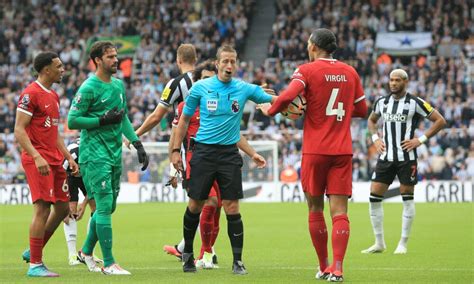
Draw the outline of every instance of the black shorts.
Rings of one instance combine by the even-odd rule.
[[[396,175],[397,176],[401,184],[408,185],[417,185],[417,161],[390,161],[378,160],[376,166],[375,170],[372,177],[372,181],[379,182],[390,185],[393,181]]]
[[[235,200],[243,198],[242,177],[241,169],[243,164],[243,160],[236,145],[211,145],[195,143],[193,156],[190,162],[191,170],[188,196],[193,199],[198,200],[207,200],[209,193],[214,181],[217,180],[220,190],[222,200]]]
[[[83,181],[82,177],[78,177],[70,176],[68,174],[67,180],[69,189],[70,197],[70,202],[78,202],[79,198],[79,191],[80,189],[82,193],[86,198],[87,194],[86,189],[84,184]]]

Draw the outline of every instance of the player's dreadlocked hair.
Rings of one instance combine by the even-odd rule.
[[[211,71],[217,73],[216,65],[214,60],[206,60],[198,65],[193,72],[193,82],[195,82],[201,79],[202,73],[204,70]]]
[[[322,28],[318,29],[317,29],[311,34],[310,39],[310,41],[320,48],[324,50],[330,54],[334,52],[337,48],[336,37],[333,32],[328,29]]]
[[[107,49],[111,48],[116,49],[117,49],[115,45],[110,41],[96,41],[92,46],[90,52],[90,57],[97,68],[97,64],[94,59],[98,57],[99,58],[101,58],[103,56]]]

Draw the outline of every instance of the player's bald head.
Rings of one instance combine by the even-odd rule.
[[[395,77],[401,78],[403,80],[408,80],[408,75],[406,71],[402,69],[397,69],[393,70],[390,74],[390,78]]]

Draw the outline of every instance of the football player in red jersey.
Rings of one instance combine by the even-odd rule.
[[[29,84],[21,94],[18,103],[14,134],[23,150],[21,157],[22,163],[30,189],[34,210],[29,235],[30,249],[23,252],[23,259],[31,264],[27,275],[34,277],[56,277],[60,275],[48,270],[42,261],[42,250],[60,223],[68,214],[69,193],[66,181],[66,171],[61,167],[65,157],[68,161],[73,174],[78,174],[78,166],[71,156],[58,132],[59,118],[59,95],[51,89],[52,85],[61,81],[64,71],[64,66],[56,53],[50,52],[44,52],[37,55],[34,60],[34,69],[39,73],[36,81]],[[50,210],[52,203],[54,210]]]
[[[302,186],[308,201],[309,213],[309,229],[312,241],[319,259],[319,269],[315,278],[338,282],[343,281],[343,261],[348,242],[350,230],[347,213],[348,199],[352,193],[352,141],[350,129],[351,117],[365,117],[367,113],[367,107],[360,79],[357,73],[351,66],[333,59],[331,55],[337,48],[335,35],[329,29],[317,29],[311,35],[308,41],[307,46],[310,62],[300,66],[295,71],[287,90],[280,95],[271,107],[267,105],[259,106],[264,114],[272,116],[284,109],[295,97],[304,92],[307,103],[307,107],[304,122],[302,169]],[[328,235],[323,213],[324,205],[324,193],[328,196],[333,226],[332,231],[333,261],[329,266],[327,247]]]

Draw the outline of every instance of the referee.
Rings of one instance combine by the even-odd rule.
[[[374,109],[368,120],[368,128],[372,135],[372,140],[377,151],[380,155],[372,177],[369,212],[375,238],[375,244],[361,253],[372,253],[383,252],[386,248],[383,233],[383,210],[382,203],[383,197],[389,186],[397,175],[400,182],[400,192],[403,200],[402,231],[401,238],[394,254],[406,254],[408,239],[415,214],[414,193],[414,187],[417,182],[417,157],[416,148],[438,133],[446,125],[446,121],[441,114],[425,101],[407,92],[408,75],[403,69],[395,69],[390,74],[389,82],[391,94],[380,98],[374,103]],[[415,137],[414,134],[419,122],[425,118],[430,120],[433,124],[421,137]],[[380,117],[383,121],[383,136],[379,137],[377,130],[377,122]]]
[[[185,245],[182,257],[184,272],[196,272],[193,253],[193,243],[203,205],[208,196],[213,181],[217,180],[221,192],[222,202],[228,222],[228,232],[233,254],[233,274],[248,274],[242,261],[242,253],[244,236],[243,225],[239,209],[239,201],[243,196],[241,169],[243,162],[236,145],[240,138],[240,124],[245,104],[248,99],[257,103],[267,103],[273,101],[273,97],[265,92],[261,87],[232,78],[236,71],[237,53],[233,47],[224,45],[218,49],[216,59],[217,75],[207,79],[201,80],[193,85],[190,92],[177,127],[171,157],[171,161],[178,170],[183,171],[183,164],[180,153],[180,145],[183,140],[191,118],[197,107],[200,107],[200,126],[195,139],[196,143],[193,156],[190,162],[191,172],[188,196],[189,200],[183,221],[183,236],[185,240]]]

